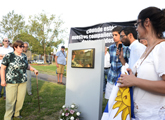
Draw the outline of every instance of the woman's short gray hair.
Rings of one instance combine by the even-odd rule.
[[[29,43],[27,42],[25,42],[23,43],[28,45],[29,48]]]

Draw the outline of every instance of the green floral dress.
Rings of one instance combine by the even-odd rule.
[[[2,63],[5,67],[6,65],[6,78],[5,76],[6,83],[14,84],[18,83],[22,83],[27,81],[27,78],[26,71],[28,67],[28,63],[27,58],[25,54],[21,53],[21,56],[14,55],[16,54],[13,52],[11,53],[6,54],[4,58],[3,59],[1,65]]]

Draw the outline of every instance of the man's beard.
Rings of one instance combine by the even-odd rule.
[[[122,43],[126,46],[130,46],[130,42],[129,39],[126,38],[124,42]]]

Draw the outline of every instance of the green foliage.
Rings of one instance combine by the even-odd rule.
[[[0,23],[0,28],[1,26],[0,33],[8,36],[8,38],[13,40],[15,36],[19,34],[20,30],[24,28],[25,23],[24,18],[22,15],[15,14],[14,11],[13,9],[13,11],[8,13],[7,15],[2,17],[2,21]]]
[[[64,22],[59,18],[61,17],[56,17],[55,15],[51,15],[49,18],[45,13],[41,13],[41,14],[29,17],[29,23],[30,23],[27,27],[29,31],[29,33],[37,38],[41,45],[43,49],[44,56],[46,59],[46,53],[49,53],[53,51],[52,47],[56,47],[57,48],[59,44],[63,43],[64,42],[62,34],[63,32],[64,34],[65,30],[61,28]],[[45,61],[47,60],[45,59],[44,59]]]
[[[58,48],[59,44],[64,43],[65,34],[66,32],[64,28],[62,28],[63,22],[60,17],[56,17],[56,16],[52,14],[49,18],[45,13],[43,13],[29,17],[29,25],[25,25],[24,17],[22,15],[16,14],[14,13],[14,9],[13,11],[8,13],[7,15],[2,17],[2,21],[0,23],[0,34],[6,35],[9,39],[12,39],[12,41],[18,40],[19,39],[20,40],[29,42],[32,52],[34,52],[40,54],[44,54],[45,59],[44,59],[46,63],[46,54],[49,54],[54,51],[53,50],[54,48]]]
[[[50,65],[45,66],[41,65],[30,65],[35,68],[40,72],[38,73],[42,73],[50,75],[56,75],[56,70],[57,68],[55,64],[54,65],[52,64]],[[64,74],[63,74],[66,78],[66,67],[65,65]]]
[[[28,42],[29,44],[29,49],[34,53],[43,54],[43,50],[41,45],[40,44],[38,40],[31,35],[25,32],[21,32],[23,33],[16,35],[18,36],[15,36],[13,41],[20,40],[22,40],[24,42]]]

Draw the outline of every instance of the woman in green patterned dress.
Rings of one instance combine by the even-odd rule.
[[[11,120],[13,116],[14,117],[18,118],[22,118],[22,116],[20,116],[20,110],[21,110],[23,105],[26,92],[26,83],[27,79],[26,70],[34,71],[34,72],[37,76],[38,72],[38,71],[29,65],[27,59],[26,55],[21,52],[23,52],[24,44],[22,41],[18,40],[14,42],[13,46],[14,52],[9,53],[5,55],[1,64],[1,86],[6,86],[6,112],[4,118],[4,120]]]

